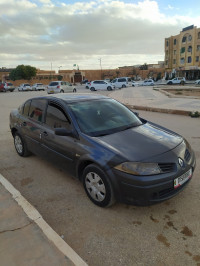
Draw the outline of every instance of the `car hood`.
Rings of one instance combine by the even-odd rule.
[[[112,150],[119,155],[121,155],[125,160],[130,161],[142,161],[167,152],[173,149],[180,144],[183,140],[183,138],[175,133],[159,127],[149,124],[151,123],[147,123],[140,126],[136,127],[109,135],[98,137],[96,139],[108,148]]]

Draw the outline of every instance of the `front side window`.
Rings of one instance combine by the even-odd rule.
[[[54,128],[63,128],[70,129],[71,125],[71,124],[63,109],[55,104],[52,103],[48,105],[46,114],[46,118],[45,122],[49,127]]]
[[[42,122],[43,120],[44,114],[46,107],[46,100],[40,99],[35,99],[34,101],[34,98],[31,102],[31,103],[29,111],[29,117],[37,121],[38,122]]]

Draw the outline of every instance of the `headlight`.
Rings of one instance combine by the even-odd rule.
[[[153,175],[161,173],[161,171],[157,163],[145,163],[129,162],[125,162],[115,167],[114,168],[118,170],[129,174],[138,175]]]

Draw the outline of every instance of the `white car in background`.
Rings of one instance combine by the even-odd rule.
[[[32,90],[37,91],[42,91],[40,90],[45,91],[45,86],[41,83],[35,83],[34,85],[33,83]]]
[[[115,89],[115,87],[112,83],[104,81],[105,80],[97,80],[90,82],[89,87],[89,88],[91,91],[102,90],[106,90],[110,91],[114,89]]]
[[[134,81],[132,81],[132,85],[133,87],[137,86],[141,85],[140,84]]]
[[[22,84],[20,84],[19,88],[18,86],[18,91],[31,91],[32,90],[30,84],[26,83]]]
[[[66,81],[52,81],[47,87],[47,92],[48,94],[61,93],[75,92],[77,91],[75,86],[74,86],[70,83]]]
[[[200,79],[198,80],[196,80],[195,83],[196,85],[200,85]]]
[[[151,79],[147,79],[149,80],[146,80],[140,85],[145,86],[153,86],[154,85],[154,81]]]
[[[131,79],[128,77],[122,77],[118,78],[114,78],[116,79],[112,80],[112,84],[116,87],[114,88],[125,88],[129,86],[131,86]]]

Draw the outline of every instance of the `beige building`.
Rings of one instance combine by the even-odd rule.
[[[168,38],[165,38],[165,69],[166,73],[168,73],[170,77],[174,76],[184,77],[187,79],[196,79],[200,78],[200,29],[193,25],[182,29],[182,30],[178,35],[172,36]]]

